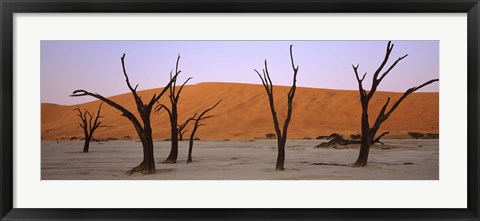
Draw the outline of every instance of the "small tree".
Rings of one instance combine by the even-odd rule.
[[[89,145],[94,133],[98,127],[108,127],[105,125],[100,125],[103,123],[98,119],[102,117],[100,114],[102,103],[101,103],[98,108],[97,113],[92,115],[89,111],[85,109],[84,113],[78,107],[74,109],[78,112],[77,114],[81,120],[81,123],[79,123],[79,128],[83,128],[85,140],[84,144],[83,153],[88,153],[89,151]]]
[[[177,92],[176,89],[177,76],[182,72],[178,68],[179,58],[180,60],[180,55],[178,55],[177,60],[177,64],[175,70],[175,77],[172,77],[172,73],[170,73],[170,78],[172,85],[169,90],[169,97],[171,108],[169,108],[162,104],[157,105],[157,112],[161,109],[165,109],[168,114],[170,119],[171,131],[171,148],[170,153],[164,163],[176,163],[178,156],[178,141],[179,137],[178,124],[178,103],[180,96],[181,91],[187,82],[193,78],[188,78],[180,87]]]
[[[283,131],[281,131],[274,104],[273,85],[268,70],[267,64],[267,60],[265,60],[263,72],[263,77],[255,68],[254,70],[258,75],[262,81],[265,90],[268,96],[272,116],[277,139],[278,148],[278,152],[276,166],[276,170],[280,171],[284,171],[285,152],[285,148],[287,136],[288,127],[290,122],[293,108],[293,99],[295,94],[296,88],[296,79],[299,67],[294,64],[293,54],[292,49],[293,45],[290,45],[290,52],[291,64],[293,71],[293,82],[287,97],[288,102],[288,106],[287,115],[283,127]]]
[[[358,73],[358,66],[352,65],[358,84],[362,109],[361,126],[362,135],[361,140],[361,145],[359,155],[353,166],[356,167],[362,167],[367,164],[370,147],[373,142],[378,140],[387,133],[382,133],[379,137],[375,138],[376,134],[380,128],[381,124],[387,120],[405,98],[412,93],[430,84],[439,80],[440,79],[432,79],[420,85],[409,89],[387,110],[390,99],[389,97],[381,109],[372,127],[370,127],[368,113],[369,102],[376,91],[378,86],[391,70],[402,60],[408,56],[408,54],[398,58],[387,70],[380,74],[385,66],[389,58],[394,45],[389,40],[387,47],[385,56],[383,61],[375,72],[373,76],[371,88],[368,93],[363,87],[362,83],[367,73],[365,73],[361,79]]]
[[[148,103],[144,103],[141,98],[137,93],[138,84],[134,87],[131,86],[126,70],[124,61],[125,57],[124,53],[121,60],[123,71],[126,81],[126,83],[134,99],[140,119],[140,120],[131,112],[122,106],[111,100],[99,94],[89,92],[85,90],[75,90],[70,96],[74,97],[83,96],[91,96],[101,100],[121,112],[124,117],[131,121],[142,143],[143,149],[143,159],[141,163],[127,172],[129,174],[136,172],[141,172],[147,174],[155,173],[155,166],[153,146],[152,131],[150,118],[153,106],[163,95],[171,87],[172,83],[176,78],[177,74],[169,82],[158,95],[154,94]],[[177,64],[178,66],[178,59]]]
[[[188,152],[187,163],[191,163],[192,161],[193,141],[195,140],[199,140],[199,138],[194,136],[200,126],[204,126],[206,124],[203,124],[199,123],[203,120],[213,117],[215,115],[210,115],[206,116],[207,113],[212,110],[220,103],[221,103],[221,100],[218,102],[213,106],[205,110],[196,118],[195,118],[195,122],[193,127],[192,132],[190,135],[189,144],[189,148]],[[195,117],[198,114],[195,114],[194,116]]]
[[[182,123],[183,124],[178,124],[178,131],[179,141],[183,141],[183,137],[185,133],[189,131],[190,130],[185,130],[185,129],[188,125],[190,121],[195,120],[196,113],[194,116],[189,118]]]

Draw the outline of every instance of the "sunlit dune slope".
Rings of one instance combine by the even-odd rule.
[[[224,100],[210,113],[216,116],[205,121],[205,125],[198,130],[196,136],[203,140],[223,140],[227,139],[244,140],[259,138],[263,139],[265,134],[274,132],[271,114],[267,96],[262,85],[230,83],[202,83],[194,85],[186,85],[181,95],[179,105],[179,123],[196,113],[200,112],[213,105],[220,100]],[[292,119],[288,132],[288,139],[314,138],[320,135],[328,135],[332,133],[339,133],[347,136],[360,133],[360,118],[361,110],[358,91],[351,91],[308,88],[297,88],[294,104]],[[382,126],[381,131],[390,131],[390,137],[401,137],[411,131],[427,133],[439,133],[439,93],[414,93],[408,97]],[[80,120],[73,109],[77,107],[95,112],[101,101],[95,101],[77,105],[67,106],[42,103],[41,124],[42,138],[46,140],[69,139],[83,136],[83,131],[77,126]],[[99,128],[94,135],[99,139],[112,137],[120,139],[128,136],[134,139],[138,138],[130,121],[121,115],[119,111],[104,103],[102,110],[102,123],[111,127]],[[158,113],[152,113],[152,123],[154,139],[161,140],[168,138],[170,134],[169,120],[165,111]],[[282,126],[287,110],[287,94],[290,87],[274,86],[276,109]],[[371,123],[381,107],[390,96],[394,102],[403,93],[377,92],[371,102],[370,113]],[[112,100],[125,107],[136,115],[136,108],[132,95],[128,93],[111,97]],[[139,91],[140,96],[145,100],[149,100],[158,89]],[[166,95],[160,101],[169,106]]]

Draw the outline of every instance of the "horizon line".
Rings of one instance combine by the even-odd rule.
[[[249,83],[235,82],[198,82],[200,83],[187,84],[184,86],[192,86],[204,84],[238,84],[245,85],[262,86],[262,84]],[[304,86],[297,86],[297,89],[301,88],[304,89],[314,89],[323,90],[344,91],[359,91],[357,90],[353,89],[349,89],[327,88],[320,88]],[[81,103],[69,104],[63,104],[52,102],[44,102],[42,101],[39,103],[44,104],[50,104],[64,106],[71,106],[84,104],[97,101],[99,100],[97,99],[94,100]],[[408,88],[403,91],[389,91],[377,90],[377,92],[386,93],[403,93],[407,90],[410,88]],[[140,90],[137,92],[142,92],[147,91],[161,89],[165,87],[156,87],[154,88],[149,88]],[[120,93],[118,94],[105,96],[105,97],[110,98],[110,97],[119,96],[127,94],[129,94],[132,92],[127,91],[124,93]],[[420,93],[422,94],[427,93],[441,93],[438,91],[423,91],[414,93]],[[289,87],[292,85],[274,85],[272,86],[281,87]],[[175,87],[179,87],[182,85],[178,85]],[[367,92],[370,90],[366,90]]]

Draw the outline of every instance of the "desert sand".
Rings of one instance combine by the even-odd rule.
[[[190,117],[195,113],[202,111],[219,101],[224,100],[216,109],[210,113],[216,116],[204,122],[208,125],[199,130],[196,135],[203,140],[247,140],[259,138],[265,138],[265,134],[274,132],[267,96],[262,85],[233,83],[202,83],[194,85],[187,85],[182,92],[179,104],[179,123]],[[288,136],[289,139],[315,138],[320,135],[341,134],[348,138],[352,134],[360,134],[360,116],[361,110],[358,91],[336,90],[299,87],[294,100],[294,108]],[[409,96],[383,125],[380,132],[390,131],[386,138],[408,138],[407,132],[438,133],[439,105],[438,93],[424,93],[418,92]],[[41,107],[42,140],[69,140],[73,137],[81,137],[83,132],[78,126],[79,118],[73,109],[77,107],[95,112],[101,101],[94,101],[82,104],[69,106],[43,103]],[[102,109],[102,123],[113,127],[97,129],[94,136],[100,140],[111,137],[119,139],[126,137],[137,139],[133,126],[127,119],[121,116],[119,111],[105,104]],[[166,112],[152,113],[153,138],[157,140],[163,140],[169,137],[170,130]],[[377,115],[379,110],[389,96],[394,101],[403,93],[384,92],[378,91],[370,102],[371,122]],[[277,112],[281,123],[285,117],[288,87],[280,86],[275,86],[274,91]],[[136,108],[131,93],[109,97],[136,114]],[[150,99],[154,93],[158,93],[161,89],[153,89],[138,92],[144,100]],[[167,95],[160,100],[166,104]]]
[[[196,141],[194,146],[193,157],[194,162],[186,164],[187,142],[182,140],[179,145],[179,158],[177,164],[161,164],[170,151],[170,142],[154,142],[156,166],[156,174],[145,175],[137,173],[127,177],[125,172],[140,163],[142,156],[141,142],[131,141],[118,141],[96,142],[91,143],[89,153],[82,153],[83,141],[42,141],[41,172],[42,180],[85,180],[138,179],[169,180],[270,180],[381,180],[437,180],[439,176],[439,151],[438,139],[384,139],[385,145],[379,145],[373,146],[370,152],[369,162],[366,167],[358,168],[351,167],[358,155],[358,145],[339,146],[343,149],[325,148],[313,148],[318,144],[326,140],[287,140],[285,171],[274,171],[277,150],[275,140],[229,141]]]

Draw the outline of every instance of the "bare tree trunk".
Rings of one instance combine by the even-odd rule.
[[[356,167],[361,167],[365,166],[368,160],[368,157],[371,144],[370,135],[370,128],[368,118],[368,104],[362,107],[362,122],[361,120],[362,128],[362,133],[360,150],[359,155],[356,162],[355,162],[353,166]]]
[[[170,149],[170,153],[167,158],[163,163],[177,163],[178,153],[178,133],[177,124],[176,120],[172,120],[171,127],[171,137],[172,146]]]
[[[172,108],[171,127],[171,149],[169,155],[165,161],[163,162],[169,164],[173,164],[177,162],[178,154],[178,134],[179,136],[177,125],[177,117],[178,117],[176,108]]]
[[[278,140],[278,152],[277,156],[276,167],[275,169],[278,171],[282,171],[286,168],[284,168],[285,156],[285,147],[286,143],[280,140]]]
[[[88,153],[89,151],[89,146],[91,139],[91,137],[86,137],[85,140],[84,144],[83,153]]]
[[[153,141],[152,137],[151,128],[149,124],[148,128],[144,134],[144,138],[142,141],[142,145],[144,149],[143,154],[144,154],[143,159],[143,173],[148,174],[154,173],[155,171],[154,151],[153,146]]]
[[[193,144],[193,139],[190,139],[189,142],[189,147],[188,152],[187,163],[191,163],[192,162],[192,158]]]

